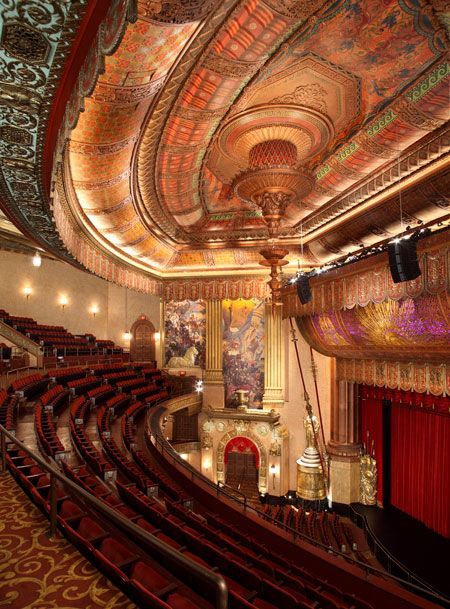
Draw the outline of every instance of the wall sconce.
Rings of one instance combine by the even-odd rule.
[[[184,460],[187,461],[188,459],[188,454],[186,453],[180,453],[180,457]]]
[[[32,287],[28,286],[25,286],[23,289],[23,293],[26,297],[27,301],[29,299],[33,292],[33,291]]]
[[[203,391],[203,381],[201,380],[197,380],[195,383],[195,390],[198,394],[199,393]]]
[[[63,295],[61,295],[59,301],[59,303],[63,311],[68,304],[68,300],[67,296]]]
[[[208,458],[204,458],[203,461],[203,466],[205,471],[209,471],[209,469],[211,465],[211,460]]]
[[[97,313],[99,312],[99,308],[97,304],[93,304],[91,307],[90,312],[95,319]]]
[[[123,339],[127,341],[129,341],[131,338],[131,334],[127,329],[123,334]]]
[[[157,330],[154,334],[154,339],[155,341],[159,341],[161,336],[160,332],[158,331]]]
[[[270,471],[272,475],[272,485],[273,491],[275,488],[275,482],[276,472],[277,468],[275,464],[271,464],[270,467]]]
[[[40,254],[37,250],[36,252],[32,259],[32,263],[34,267],[40,267],[42,262],[42,259]]]

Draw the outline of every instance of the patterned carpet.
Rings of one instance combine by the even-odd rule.
[[[52,541],[48,539],[48,522],[18,486],[9,474],[2,473],[0,477],[0,608],[6,607],[10,609],[87,609],[101,608],[108,609],[134,609],[137,607],[103,576],[67,541],[60,537]]]

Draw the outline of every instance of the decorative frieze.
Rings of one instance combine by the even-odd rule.
[[[409,362],[391,361],[383,361],[364,359],[343,359],[337,358],[336,376],[338,380],[358,383],[408,391],[412,390],[418,393],[430,393],[434,395],[450,395],[450,363]]]

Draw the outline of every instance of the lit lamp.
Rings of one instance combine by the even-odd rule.
[[[123,339],[127,341],[129,341],[131,338],[131,334],[127,329],[123,334]]]
[[[68,304],[68,299],[66,295],[61,295],[59,300],[59,304],[60,304],[63,311]]]
[[[26,297],[27,301],[28,300],[33,292],[33,289],[29,286],[25,286],[23,289],[23,293]]]
[[[36,252],[32,259],[32,263],[34,267],[40,267],[42,262],[42,259],[39,252],[37,250]]]
[[[272,474],[272,486],[273,490],[275,489],[275,485],[276,469],[277,469],[275,464],[271,464],[270,467],[270,471]]]
[[[154,337],[155,341],[159,341],[160,339],[160,333],[161,332],[157,331],[154,333]]]
[[[97,313],[99,312],[99,308],[97,304],[93,304],[91,307],[90,311],[93,317],[95,318]]]

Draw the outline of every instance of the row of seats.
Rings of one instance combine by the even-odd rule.
[[[147,384],[141,387],[136,387],[131,389],[130,392],[134,399],[145,399],[147,401],[151,401],[146,399],[153,395],[159,392],[159,388],[156,384],[152,383],[151,384]]]
[[[154,560],[150,559],[148,553],[130,542],[127,537],[107,522],[96,512],[87,508],[75,499],[68,496],[58,483],[57,492],[58,526],[72,543],[112,581],[144,607],[153,607],[157,609],[212,609],[213,605],[204,601]],[[50,481],[48,476],[33,459],[18,451],[10,451],[7,456],[9,467],[14,477],[43,512],[49,514]]]
[[[122,391],[127,392],[147,385],[148,381],[143,377],[140,377],[132,379],[117,381],[115,386]]]
[[[102,374],[102,376],[108,383],[112,384],[116,384],[116,382],[136,378],[137,374],[134,369],[130,368],[129,370],[122,371]]]
[[[47,374],[51,381],[59,383],[67,383],[68,381],[80,379],[86,377],[86,369],[82,367],[68,367],[66,368],[61,368],[53,370],[49,370]]]
[[[62,326],[42,324],[37,323],[33,318],[9,315],[6,311],[2,310],[0,313],[0,319],[17,330],[45,347],[54,349],[58,355],[65,355],[70,353],[87,352],[106,352],[106,354],[119,354],[123,353],[123,349],[115,345],[113,341],[96,339],[94,335],[83,335],[75,336]]]
[[[131,396],[124,394],[119,393],[108,399],[105,404],[106,408],[110,410],[114,414],[118,414],[122,412],[129,404],[131,400]]]
[[[168,392],[163,390],[147,399],[145,404],[139,402],[131,404],[124,413],[122,419],[121,427],[123,440],[126,447],[130,452],[134,460],[149,480],[155,484],[170,498],[175,501],[186,501],[190,499],[183,489],[174,481],[166,475],[164,471],[155,463],[151,461],[143,452],[138,449],[135,440],[135,426],[134,421],[146,411],[146,406],[150,405],[154,405],[168,398]]]
[[[0,390],[0,424],[4,427],[10,432],[15,432],[16,424],[16,409],[18,405],[19,401],[18,396],[10,394],[5,390]]]
[[[97,410],[97,426],[102,442],[103,450],[122,473],[126,477],[136,483],[142,491],[147,492],[148,487],[155,486],[155,482],[144,475],[136,465],[132,461],[128,460],[119,448],[116,442],[111,436],[109,426],[110,411],[103,406]]]
[[[94,493],[123,514],[162,540],[204,566],[215,570],[219,569],[226,579],[230,590],[229,606],[238,609],[274,609],[280,607],[291,609],[335,609],[353,606],[366,609],[370,606],[352,597],[348,600],[340,590],[291,563],[276,553],[272,553],[249,535],[212,514],[203,514],[202,518],[175,502],[189,498],[180,486],[178,492],[171,494],[170,489],[177,491],[177,485],[163,469],[141,451],[135,449],[135,423],[146,410],[146,405],[135,402],[129,405],[123,414],[122,429],[126,428],[129,433],[123,437],[125,445],[129,445],[134,460],[151,479],[158,482],[164,493],[166,507],[161,510],[161,503],[148,497],[139,488],[118,482],[116,486],[120,496],[128,505],[122,505],[118,497],[92,475],[89,486]],[[92,543],[93,550],[85,548],[96,565],[133,596],[128,562],[121,568],[121,561],[124,556],[133,566],[135,553],[133,546],[126,538],[115,535],[114,539],[122,545],[104,548],[101,542]],[[170,594],[155,595],[152,585],[147,585],[138,600],[144,606],[170,608],[210,606],[197,603],[177,605]],[[91,407],[90,402],[83,397],[75,399],[71,406],[71,430],[74,438],[81,429],[86,440],[84,425]],[[110,424],[111,410],[101,406],[97,411],[97,421],[105,449],[111,442]],[[45,480],[38,483],[37,492],[43,501],[48,501]],[[105,550],[108,561],[113,558],[114,570],[96,554]],[[176,570],[170,570],[185,582],[191,575]],[[128,460],[113,440],[117,459]],[[69,525],[77,507],[76,502],[72,502],[69,519]],[[67,504],[69,500],[61,489],[60,504]],[[105,473],[100,469],[95,470],[95,464],[86,459],[87,463],[101,476]],[[156,394],[150,397],[156,403],[162,398]],[[160,477],[165,477],[167,488],[160,484]],[[182,602],[189,602],[189,589]],[[89,478],[87,468],[85,482]],[[75,420],[82,421],[75,426]],[[124,468],[123,474],[129,476]],[[79,532],[76,524],[74,530]]]
[[[90,376],[86,377],[80,378],[67,382],[67,386],[71,391],[75,395],[79,395],[97,387],[103,383],[102,379],[94,376]]]
[[[110,398],[115,394],[115,388],[107,383],[106,385],[102,385],[89,390],[86,394],[88,398],[92,400],[94,404],[98,405],[104,402]]]
[[[44,377],[40,374],[33,374],[21,378],[14,381],[11,385],[9,391],[16,393],[20,397],[25,397],[30,398],[36,396],[42,389],[47,387],[49,383],[49,378]]]
[[[51,406],[54,414],[57,414],[59,408],[64,402],[69,400],[70,391],[62,386],[63,385],[58,384],[49,389],[44,393],[40,396],[39,401],[43,406]]]
[[[278,506],[266,504],[263,511],[264,516],[269,519],[275,524],[279,523],[291,528],[316,541],[336,550],[341,550],[343,546],[347,546],[349,542],[347,538],[346,528],[339,518],[338,514],[323,511],[319,512],[313,510],[307,511],[301,508],[295,508],[289,505],[278,505]]]
[[[65,449],[58,437],[56,430],[56,427],[53,421],[52,411],[47,409],[39,402],[36,407],[35,412],[35,428],[39,444],[43,452],[49,456],[57,458],[56,457],[64,453]]]
[[[90,366],[90,371],[94,374],[102,375],[108,373],[124,371],[130,367],[122,362],[118,362],[116,363],[100,363]]]
[[[70,427],[71,437],[78,452],[84,461],[92,468],[95,473],[103,478],[108,475],[113,469],[108,461],[94,445],[86,433],[85,428],[86,417],[90,410],[91,406],[91,401],[83,396],[72,402],[70,413]]]

